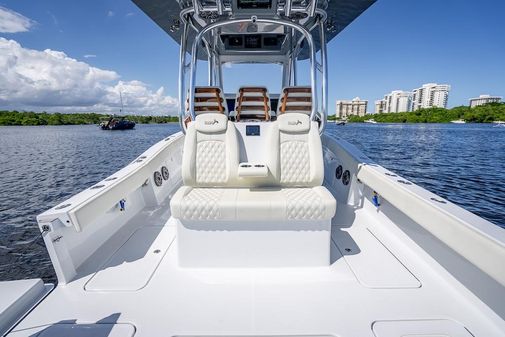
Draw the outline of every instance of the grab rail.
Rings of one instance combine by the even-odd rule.
[[[294,29],[300,32],[306,39],[310,50],[310,60],[311,72],[310,72],[312,92],[312,101],[313,103],[310,118],[314,121],[317,111],[317,94],[315,66],[315,45],[310,32],[302,26],[293,22],[281,19],[274,20],[272,19],[257,18],[254,16],[248,19],[233,19],[214,23],[207,26],[200,31],[195,38],[192,45],[192,57],[191,68],[189,102],[189,111],[193,121],[196,117],[194,109],[194,90],[196,79],[196,73],[198,56],[197,53],[199,43],[205,33],[214,29],[224,26],[239,23],[246,23],[250,22],[257,23],[265,23],[286,26]]]

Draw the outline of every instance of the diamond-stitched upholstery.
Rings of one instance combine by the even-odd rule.
[[[280,165],[281,169],[280,176],[280,184],[300,184],[309,183],[310,179],[310,162],[309,151],[307,142],[299,141],[286,141],[280,144]]]
[[[295,220],[330,220],[335,211],[335,200],[325,187],[320,186],[311,188],[258,189],[236,188],[196,188],[184,186],[173,196],[171,204],[172,214],[175,218],[186,220],[223,221],[239,220],[244,221],[272,221]]]
[[[238,178],[238,139],[234,125],[221,115],[205,114],[197,116],[197,120],[189,125],[184,146],[182,172],[184,184],[171,199],[171,213],[177,219],[195,221],[211,221],[216,224],[220,221],[257,221],[258,223],[276,221],[329,221],[335,213],[336,201],[329,191],[322,184],[324,167],[322,155],[322,147],[316,122],[310,122],[309,116],[304,114],[290,113],[279,116],[277,124],[273,124],[267,137],[272,145],[269,159],[265,161],[275,183],[263,188],[254,188],[253,182]]]
[[[278,136],[273,138],[279,141],[278,147],[279,151],[278,158],[279,165],[277,174],[280,185],[284,187],[308,187],[321,186],[324,176],[324,166],[320,136],[318,132],[318,126],[316,122],[311,122],[309,116],[301,113],[285,113],[277,117],[278,126],[277,130]]]
[[[170,202],[171,216],[177,220],[177,254],[179,266],[193,268],[226,267],[291,267],[328,266],[330,262],[331,220],[336,210],[336,200],[322,184],[324,173],[322,146],[317,123],[311,122],[307,113],[283,113],[275,122],[260,123],[261,137],[248,137],[244,126],[239,126],[240,140],[234,123],[228,121],[226,116],[208,113],[200,115],[188,126],[183,152],[182,175],[184,185],[173,196]],[[239,157],[245,163],[241,168],[255,167],[267,168],[267,175],[239,175]]]
[[[223,189],[199,188],[201,189],[191,189],[183,198],[180,206],[182,214],[182,218],[194,220],[209,220],[218,219],[220,215],[218,204],[223,193]]]
[[[186,133],[183,151],[181,170],[184,185],[198,187],[223,187],[228,186],[231,181],[234,181],[237,174],[238,162],[238,143],[236,131],[234,124],[228,120],[226,115],[215,113],[207,113],[196,116],[196,120],[190,123]]]
[[[325,205],[319,193],[316,193],[313,188],[293,188],[283,190],[285,194],[287,202],[286,210],[287,218],[295,220],[315,220],[324,219],[323,215],[325,214]]]
[[[211,183],[222,183],[226,182],[226,154],[225,156],[226,147],[224,141],[207,140],[197,143],[196,160],[196,181],[198,184],[202,183],[206,184]]]

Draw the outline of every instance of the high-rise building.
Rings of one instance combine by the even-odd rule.
[[[390,113],[402,112],[406,112],[411,111],[412,99],[413,94],[410,92],[398,90],[394,90],[389,94],[385,95],[384,99],[385,103],[385,112]]]
[[[340,100],[336,101],[336,118],[347,118],[352,115],[363,116],[366,114],[368,101],[366,100],[361,100],[358,96],[352,100]]]
[[[450,85],[444,84],[428,83],[419,88],[413,90],[412,105],[412,110],[414,111],[423,108],[428,108],[437,107],[446,108],[450,89]]]
[[[490,103],[500,103],[502,99],[502,97],[496,96],[485,95],[481,95],[477,98],[471,98],[470,101],[470,106],[471,108],[482,105]]]
[[[375,113],[385,113],[386,111],[386,101],[385,99],[375,100]]]

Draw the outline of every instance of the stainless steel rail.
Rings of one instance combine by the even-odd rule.
[[[322,77],[321,116],[320,133],[325,129],[328,101],[327,64],[326,35],[326,12],[317,8],[316,2],[310,6],[311,13],[315,16],[315,20],[310,27],[305,27],[294,22],[281,19],[269,19],[263,18],[259,19],[255,17],[222,21],[216,22],[200,29],[193,20],[192,15],[197,15],[202,9],[197,4],[181,11],[180,16],[183,26],[181,37],[180,66],[179,73],[179,113],[181,129],[185,132],[186,128],[184,122],[186,117],[185,100],[189,97],[189,113],[193,121],[196,117],[194,106],[194,90],[196,82],[196,71],[197,67],[199,43],[203,41],[208,57],[209,66],[208,73],[210,86],[218,84],[222,88],[222,69],[220,55],[212,47],[205,37],[206,33],[220,27],[236,23],[256,22],[280,25],[291,28],[302,35],[290,50],[288,56],[289,82],[293,81],[293,85],[297,85],[297,79],[296,58],[301,49],[302,42],[306,38],[310,52],[310,73],[312,93],[312,108],[310,118],[316,120],[318,106],[317,69],[321,72]],[[310,32],[318,26],[321,40],[321,65],[317,62],[314,42]],[[197,34],[191,48],[191,63],[186,66],[186,52],[190,28],[194,30]],[[186,70],[190,65],[189,92],[186,96]],[[223,11],[229,11],[221,0],[217,0],[217,6]],[[288,6],[293,4],[287,0]],[[295,8],[290,8],[294,12]],[[296,37],[292,34],[291,38]]]
[[[179,123],[182,131],[185,133],[186,128],[184,123],[185,115],[185,101],[184,103],[185,95],[184,93],[185,89],[185,79],[186,57],[185,59],[186,54],[187,36],[188,36],[189,24],[185,21],[183,21],[183,28],[181,36],[180,56],[179,73],[178,95],[179,97]]]
[[[253,16],[253,17],[246,19],[232,19],[213,23],[200,30],[193,41],[191,55],[192,59],[191,64],[191,72],[189,90],[190,88],[189,99],[189,108],[192,121],[197,117],[194,110],[194,91],[196,79],[196,75],[198,56],[198,45],[206,33],[214,29],[228,25],[239,23],[244,23],[253,22],[280,25],[292,28],[300,32],[306,38],[310,52],[310,61],[311,73],[310,71],[312,93],[311,91],[312,101],[311,120],[315,120],[317,109],[317,95],[316,78],[315,55],[315,46],[310,32],[304,27],[293,22],[281,19],[276,20],[272,19],[257,18]]]
[[[321,20],[319,21],[320,35],[320,47],[322,71],[322,102],[321,117],[320,134],[324,131],[326,124],[327,113],[328,101],[328,83],[327,79],[328,73],[327,52],[326,39],[326,30],[325,21]]]

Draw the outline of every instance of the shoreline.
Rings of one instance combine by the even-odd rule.
[[[465,106],[454,107],[449,109],[441,108],[435,108],[421,109],[409,112],[384,113],[368,114],[362,116],[350,115],[347,122],[364,122],[367,120],[373,120],[378,123],[431,123],[450,123],[454,121],[463,121],[466,123],[491,123],[505,120],[505,103],[492,103],[472,108]],[[336,119],[335,117],[330,119]]]
[[[3,127],[48,127],[67,126],[94,126],[99,127],[99,125],[98,124],[88,123],[85,123],[81,124],[7,124],[0,124],[0,128]],[[180,124],[177,122],[152,122],[150,123],[136,123],[136,125],[154,125],[173,124]]]
[[[30,126],[53,125],[57,126],[62,125],[98,125],[103,121],[107,120],[112,116],[108,114],[90,113],[57,113],[17,111],[4,111],[0,111],[0,126]],[[125,118],[138,124],[153,124],[176,123],[180,120],[175,116],[154,116],[128,115],[114,115],[115,118]]]

